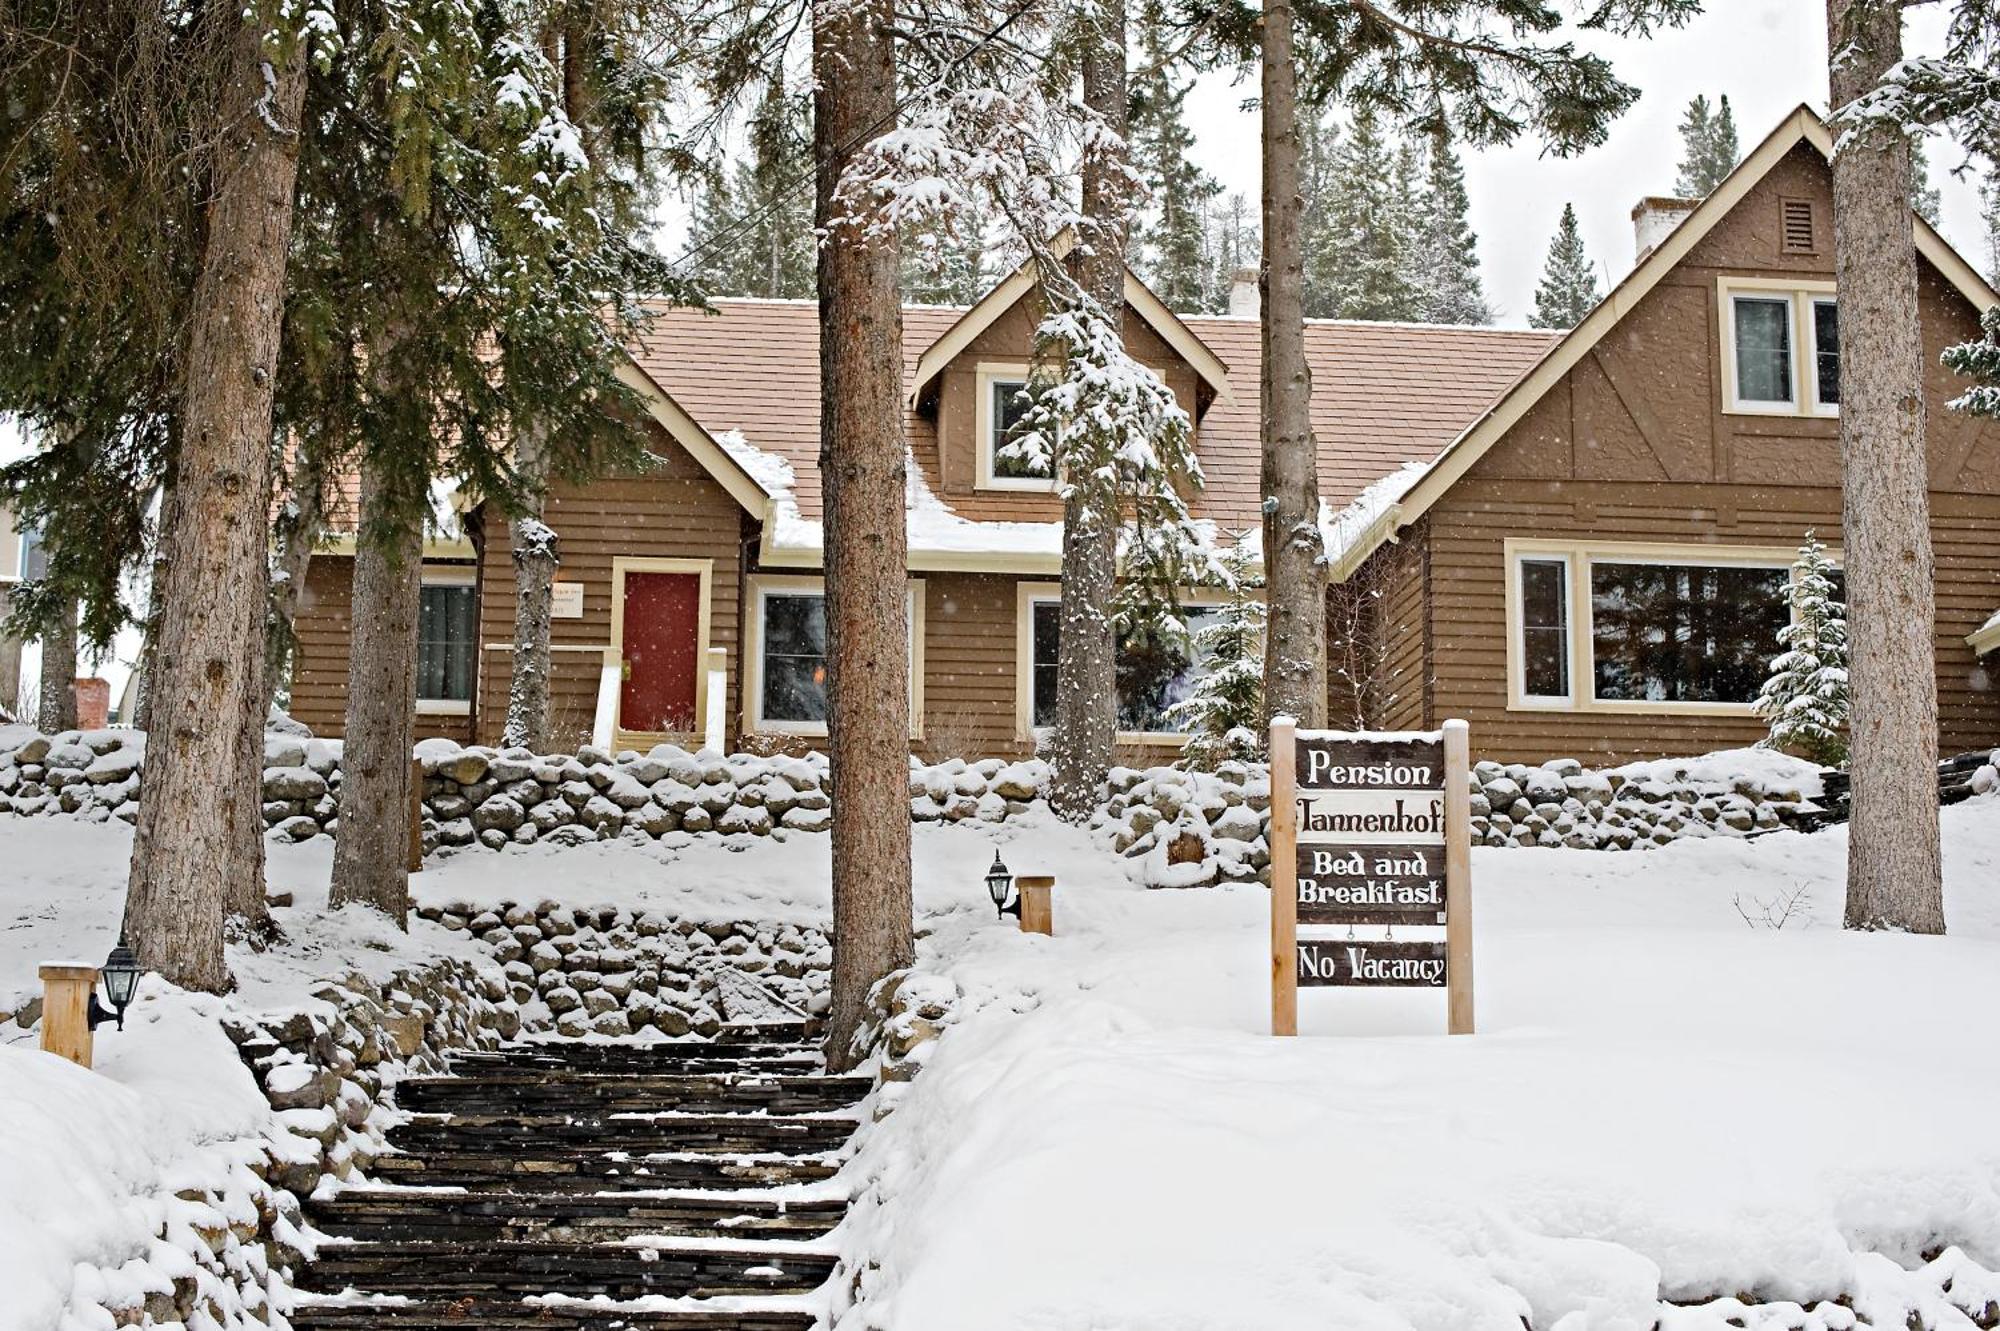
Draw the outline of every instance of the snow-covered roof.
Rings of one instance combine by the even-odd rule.
[[[770,566],[812,567],[821,561],[817,308],[811,301],[718,299],[712,313],[663,307],[633,348],[637,374],[680,419],[663,422],[764,523],[762,561]],[[1437,325],[1309,321],[1305,339],[1314,381],[1313,416],[1328,536],[1346,542],[1354,533],[1350,504],[1383,502],[1376,483],[1405,476],[1410,464],[1427,461],[1548,349],[1551,333]],[[904,422],[911,463],[908,498],[910,565],[915,571],[975,568],[1031,573],[1054,572],[1060,564],[1060,502],[1050,495],[975,490],[940,455],[937,415],[914,402],[922,359],[966,314],[964,307],[910,306],[903,311],[903,355],[910,408]],[[1232,394],[1214,399],[1198,426],[1198,448],[1207,484],[1190,509],[1216,531],[1235,533],[1260,527],[1259,330],[1255,320],[1180,315],[1178,322],[1229,365]]]

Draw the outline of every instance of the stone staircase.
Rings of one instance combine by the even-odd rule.
[[[711,1041],[613,1044],[545,1041],[455,1059],[450,1077],[406,1080],[396,1088],[397,1105],[411,1116],[388,1134],[394,1152],[376,1159],[371,1182],[308,1203],[307,1218],[332,1238],[300,1275],[306,1300],[291,1319],[297,1331],[642,1331],[805,1331],[817,1325],[834,1259],[827,1236],[845,1213],[846,1197],[830,1182],[870,1081],[827,1074],[801,1026],[734,1027]]]

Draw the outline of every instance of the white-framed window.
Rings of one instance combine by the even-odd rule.
[[[1205,671],[1206,662],[1188,646],[1142,636],[1122,639],[1116,648],[1117,728],[1120,743],[1183,744],[1187,728],[1175,725],[1165,717],[1166,709],[1189,696]],[[1023,583],[1019,591],[1017,729],[1022,738],[1033,738],[1054,727],[1060,644],[1060,584]],[[1202,589],[1182,592],[1182,620],[1190,636],[1221,608],[1221,598]]]
[[[1056,486],[1053,474],[1047,467],[1038,467],[1006,453],[1005,444],[1017,432],[1028,408],[1023,395],[1029,381],[1028,365],[981,363],[977,367],[975,377],[976,406],[975,419],[978,489],[1052,492]]]
[[[431,565],[422,569],[418,624],[417,684],[418,712],[433,715],[466,715],[470,711],[477,657],[478,608],[474,572],[470,567]]]
[[[1837,307],[1832,283],[1722,277],[1718,282],[1725,409],[1734,414],[1831,416],[1838,414],[1839,354]]]
[[[823,736],[827,733],[826,688],[827,637],[824,584],[820,577],[766,574],[750,575],[744,709],[745,730],[763,734]],[[914,578],[908,583],[909,671],[913,738],[920,736],[922,702],[923,582]]]
[[[1779,648],[1777,632],[1791,621],[1789,594],[1795,551],[1780,548],[1511,540],[1506,543],[1509,706],[1515,709],[1595,710],[1747,715]]]

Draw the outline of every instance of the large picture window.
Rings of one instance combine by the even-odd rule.
[[[752,732],[817,736],[825,734],[827,713],[827,662],[828,642],[823,581],[813,577],[762,574],[751,576],[749,667],[744,693],[746,729]],[[917,725],[921,710],[921,655],[917,647],[923,632],[921,582],[911,582],[907,611],[911,643],[910,655],[912,724]]]
[[[1173,705],[1188,698],[1205,671],[1206,663],[1193,649],[1150,635],[1133,635],[1122,639],[1116,646],[1117,728],[1121,734],[1170,736],[1184,733],[1187,726],[1175,724],[1166,714]],[[1034,729],[1051,728],[1055,723],[1060,645],[1060,600],[1054,596],[1033,598],[1029,608],[1029,715]],[[1182,619],[1191,635],[1218,612],[1213,607],[1183,606]]]
[[[1736,414],[1835,416],[1839,400],[1839,345],[1837,307],[1831,283],[1723,277],[1720,281],[1720,297],[1725,409]]]
[[[1591,562],[1590,582],[1594,697],[1601,700],[1748,704],[1755,698],[1778,648],[1777,634],[1789,621],[1789,571],[1784,568],[1638,563]]]
[[[1781,650],[1777,633],[1790,622],[1791,552],[1774,549],[1709,550],[1613,543],[1561,543],[1509,542],[1509,664],[1511,701],[1515,707],[1746,711],[1768,675],[1769,663]]]
[[[471,700],[477,628],[476,588],[470,581],[426,582],[420,590],[417,668],[417,694],[420,704],[444,704],[432,710],[461,710]]]

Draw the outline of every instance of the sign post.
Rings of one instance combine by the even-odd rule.
[[[1298,986],[1430,987],[1447,989],[1448,1031],[1467,1035],[1474,1030],[1470,902],[1469,738],[1466,722],[1448,720],[1440,731],[1373,734],[1298,730],[1290,718],[1276,718],[1271,727],[1272,1034],[1296,1035]]]

